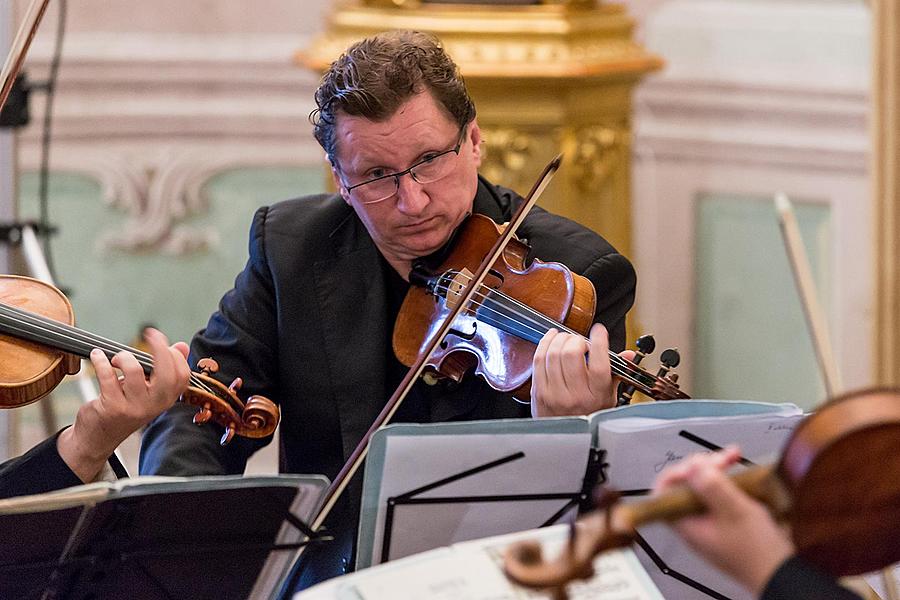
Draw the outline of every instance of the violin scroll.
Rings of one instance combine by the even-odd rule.
[[[238,397],[236,393],[243,381],[237,377],[228,387],[208,375],[218,371],[218,365],[212,358],[204,358],[197,362],[202,372],[193,374],[192,383],[182,396],[182,401],[199,408],[193,419],[194,424],[200,425],[213,420],[226,429],[219,443],[226,446],[236,435],[252,438],[261,438],[272,434],[280,421],[280,410],[272,401],[262,396],[255,395],[250,397],[245,404]]]
[[[573,525],[568,543],[558,556],[550,560],[544,559],[532,540],[513,545],[507,549],[504,565],[507,576],[520,585],[536,589],[553,588],[556,598],[565,598],[565,585],[575,580],[590,578],[594,573],[592,564],[597,555],[611,549],[628,546],[634,539],[637,527],[658,520],[672,521],[702,512],[706,507],[695,493],[686,486],[678,486],[665,493],[628,504],[618,504],[619,495],[614,493],[607,494],[610,499],[598,510],[581,519]],[[789,502],[784,489],[770,467],[754,467],[734,476],[735,483],[748,494],[766,504],[778,515],[787,512]]]

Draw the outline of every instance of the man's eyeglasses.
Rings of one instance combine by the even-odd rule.
[[[398,192],[400,178],[408,173],[418,184],[432,183],[449,175],[454,166],[454,160],[460,152],[467,126],[463,125],[460,130],[456,144],[453,148],[440,152],[427,155],[404,171],[384,175],[370,179],[361,183],[346,187],[347,192],[353,191],[361,204],[374,204],[388,199]]]

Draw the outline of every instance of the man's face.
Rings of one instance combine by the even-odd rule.
[[[406,268],[413,259],[430,254],[440,248],[471,210],[477,186],[477,169],[480,163],[480,132],[475,120],[465,127],[458,156],[452,153],[445,157],[451,162],[447,175],[429,183],[419,183],[408,174],[401,176],[396,193],[379,202],[367,203],[362,187],[351,190],[347,188],[380,176],[405,170],[418,162],[455,147],[460,140],[460,128],[427,92],[416,95],[405,103],[386,121],[374,122],[361,117],[338,114],[336,128],[336,150],[337,166],[333,170],[336,184],[346,202],[353,207],[381,252],[395,268]]]

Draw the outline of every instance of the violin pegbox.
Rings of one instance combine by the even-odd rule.
[[[648,386],[654,391],[659,393],[650,395],[656,399],[688,398],[688,396],[679,390],[677,385],[678,375],[673,370],[680,362],[680,355],[677,349],[670,348],[663,351],[660,356],[660,367],[655,377],[650,376],[656,381],[647,381]],[[643,359],[654,351],[656,346],[655,340],[652,335],[643,335],[636,340],[636,346],[635,357],[629,362],[641,372],[635,374],[638,380],[643,370],[638,366]],[[634,394],[638,390],[637,386],[626,381],[619,385],[617,406],[622,406],[630,404]],[[646,394],[648,390],[641,390]]]
[[[255,395],[250,397],[245,404],[237,395],[243,383],[242,378],[237,377],[227,387],[210,375],[219,371],[219,364],[213,358],[201,358],[197,364],[200,371],[192,376],[193,383],[182,396],[183,401],[199,408],[192,421],[198,426],[213,420],[225,429],[220,440],[221,445],[227,445],[235,435],[253,438],[261,438],[272,434],[280,421],[280,410],[272,401],[262,396]]]
[[[638,365],[644,358],[655,350],[655,339],[651,334],[639,336],[635,343],[637,348],[634,359],[632,360],[633,364]],[[622,406],[630,404],[636,390],[636,386],[626,383],[622,383],[619,387],[617,402],[617,406]]]

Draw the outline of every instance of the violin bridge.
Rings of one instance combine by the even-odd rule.
[[[472,279],[472,272],[463,267],[453,278],[448,285],[446,296],[446,305],[450,310],[455,309],[458,304],[459,300],[465,292],[468,284]]]

